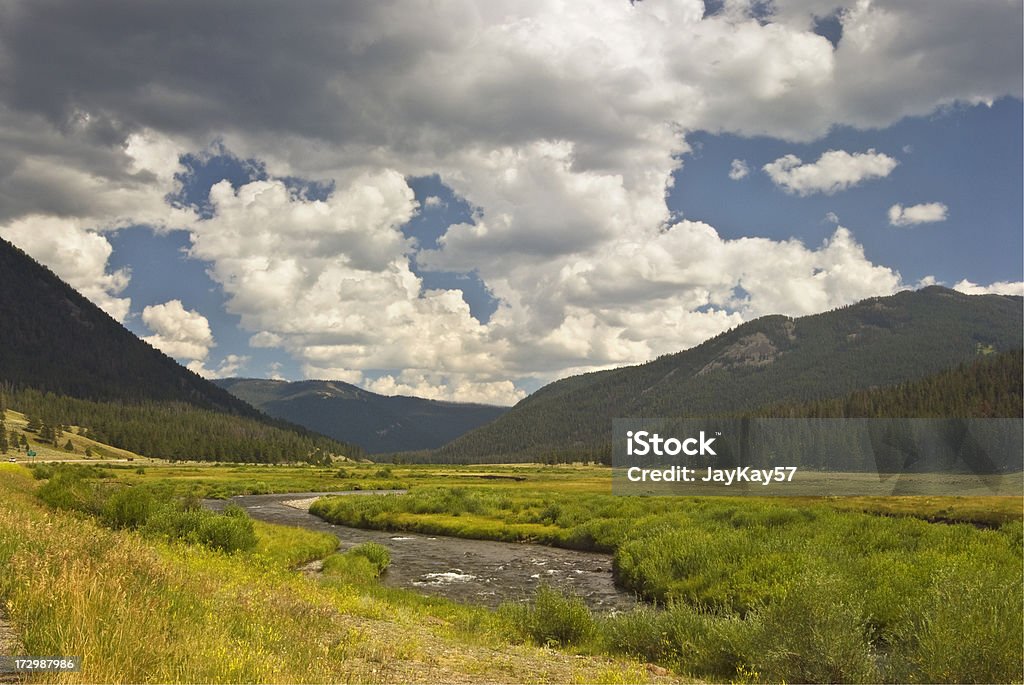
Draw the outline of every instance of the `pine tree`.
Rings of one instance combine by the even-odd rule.
[[[72,443],[71,439],[69,438],[64,446],[64,450],[67,452],[74,453],[75,451],[74,446]]]

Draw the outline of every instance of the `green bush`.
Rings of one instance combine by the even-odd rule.
[[[651,662],[670,666],[678,671],[703,676],[711,675],[732,679],[746,662],[750,647],[750,624],[738,618],[713,614],[680,603],[662,609],[642,605],[631,611],[603,617],[597,625],[603,650],[609,653],[621,653]]]
[[[965,557],[940,571],[920,613],[918,621],[908,633],[904,648],[894,661],[892,679],[905,682],[1021,682],[1024,678],[1024,664],[1021,657],[1021,646],[1024,642],[1024,604],[1020,590],[1024,581],[1020,576],[1012,580],[1002,577],[994,564],[981,565]]]
[[[331,555],[324,560],[323,573],[326,577],[351,585],[364,585],[374,582],[378,577],[378,571],[372,562],[364,556],[342,553]]]
[[[153,512],[142,529],[143,534],[154,537],[162,537],[169,540],[187,540],[200,527],[202,519],[212,514],[208,510],[183,508],[172,504],[166,504]]]
[[[109,496],[104,504],[101,518],[105,525],[115,528],[126,528],[135,529],[144,525],[154,509],[154,499],[151,493],[140,487],[123,487],[118,489]]]
[[[384,572],[390,564],[390,553],[386,546],[377,543],[367,542],[354,547],[346,552],[346,554],[365,558],[370,562],[375,570],[375,575],[378,576]]]
[[[101,513],[103,509],[103,498],[96,484],[84,478],[80,472],[73,470],[58,469],[51,476],[37,491],[38,498],[52,508],[79,511],[95,515]]]
[[[343,553],[333,554],[324,560],[323,573],[328,576],[349,584],[365,584],[373,582],[386,570],[390,563],[390,553],[386,547],[377,543],[369,542],[354,547]]]
[[[37,480],[43,480],[51,478],[55,471],[55,465],[40,463],[38,464],[30,464],[29,467],[32,472],[33,477]]]
[[[878,682],[880,678],[876,668],[876,656],[868,637],[868,627],[860,595],[851,584],[836,576],[810,568],[805,574],[792,584],[784,598],[757,612],[749,620],[755,628],[751,648],[747,658],[754,671],[771,681],[838,683],[855,682]]]
[[[195,532],[195,540],[207,546],[227,552],[244,551],[251,550],[256,546],[257,540],[252,520],[246,516],[245,518],[229,515],[214,515],[202,517],[198,528]]]
[[[191,508],[180,505],[168,504],[156,510],[149,518],[142,530],[145,535],[164,537],[169,540],[180,540],[201,544],[227,552],[246,551],[253,549],[257,542],[253,522],[241,508],[230,504],[222,514],[203,509]]]
[[[532,605],[508,603],[501,605],[499,612],[510,626],[514,632],[541,645],[566,646],[578,646],[588,641],[595,633],[596,625],[592,614],[581,598],[573,594],[563,594],[546,586],[540,586],[537,591]]]

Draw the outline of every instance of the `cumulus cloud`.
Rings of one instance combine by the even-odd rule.
[[[121,323],[130,311],[130,298],[117,297],[130,282],[130,269],[106,270],[112,247],[102,233],[142,224],[158,230],[187,226],[196,218],[192,210],[169,205],[165,198],[178,187],[175,176],[181,169],[178,159],[181,148],[167,136],[148,129],[129,132],[118,131],[112,123],[76,110],[62,128],[55,128],[40,117],[19,115],[0,104],[0,136],[5,141],[0,157],[5,172],[0,173],[0,234],[49,268]]]
[[[945,204],[938,202],[933,202],[904,207],[899,204],[892,205],[888,211],[889,223],[894,226],[904,226],[945,221],[948,213],[948,208]]]
[[[383,395],[406,395],[438,400],[470,402],[486,404],[511,405],[524,398],[526,393],[516,388],[512,382],[507,380],[480,383],[460,375],[450,376],[403,371],[397,376],[385,375],[367,383],[365,388]]]
[[[1020,296],[1024,295],[1024,282],[1009,282],[1003,281],[995,282],[986,286],[977,284],[965,279],[956,283],[952,288],[958,291],[970,295],[992,294],[1005,295],[1015,295]]]
[[[731,180],[740,180],[748,176],[750,170],[746,161],[739,159],[733,159],[731,163],[728,175]]]
[[[249,342],[256,347],[282,347],[300,362],[305,376],[363,383],[365,370],[403,368],[412,373],[464,374],[460,392],[466,397],[484,397],[491,381],[484,377],[502,368],[495,354],[502,347],[472,315],[459,290],[426,289],[411,269],[413,245],[399,229],[415,212],[415,197],[402,176],[393,172],[363,175],[337,190],[326,200],[312,200],[290,191],[284,183],[276,180],[252,182],[234,190],[227,183],[215,185],[210,194],[214,215],[192,227],[192,256],[212,263],[209,272],[228,294],[227,310],[241,317],[242,327],[256,332]],[[482,385],[473,390],[466,374],[474,374]]]
[[[934,3],[924,0],[853,2],[838,14],[843,36],[836,46],[812,32],[813,17],[832,15],[836,4],[817,0],[776,0],[761,18],[750,16],[748,3],[727,2],[724,11],[707,18],[699,0],[569,3],[391,1],[318,4],[315,19],[291,6],[257,0],[243,13],[214,13],[200,0],[136,3],[55,1],[20,4],[0,21],[0,230],[123,318],[128,272],[109,272],[107,231],[142,224],[189,230],[192,257],[205,261],[255,347],[284,348],[308,374],[345,378],[391,391],[508,402],[519,396],[509,379],[546,380],[566,373],[640,361],[685,347],[760,313],[808,313],[900,288],[899,273],[869,261],[852,233],[840,227],[821,245],[759,239],[723,240],[710,225],[672,221],[664,199],[691,132],[702,130],[810,142],[836,126],[879,127],[953,103],[979,103],[1021,93],[1019,2]],[[224,182],[213,187],[209,220],[165,201],[176,189],[180,152],[204,150],[213,138],[244,158],[265,160],[269,178],[234,188]],[[765,168],[788,193],[830,193],[891,173],[896,161],[884,154],[831,151],[813,164],[786,156]],[[472,220],[448,227],[433,249],[419,251],[400,229],[419,210],[405,178],[436,174],[475,210]],[[459,290],[428,290],[410,267],[413,259],[422,268],[477,273],[500,305],[486,326],[473,319]],[[295,194],[280,178],[292,176],[334,183],[333,195],[319,202]],[[72,259],[57,246],[81,244],[83,259]]]
[[[898,164],[898,160],[870,149],[863,153],[850,153],[840,150],[830,150],[822,154],[815,163],[806,163],[791,153],[764,165],[763,170],[775,184],[787,192],[804,196],[816,193],[833,194],[857,185],[864,181],[888,176]]]
[[[86,227],[78,219],[36,215],[29,215],[0,226],[0,236],[19,247],[36,260],[52,269],[58,276],[85,296],[119,322],[124,320],[130,310],[130,298],[117,297],[129,284],[130,272],[126,269],[108,271],[108,262],[113,248],[105,237]]]
[[[443,206],[444,202],[440,197],[431,195],[425,198],[424,205],[427,208],[437,208]]]
[[[171,357],[199,361],[205,360],[214,341],[207,317],[195,311],[185,309],[180,300],[172,300],[162,304],[146,306],[142,313],[142,321],[155,333],[142,339]]]
[[[244,368],[249,361],[250,357],[243,355],[228,354],[215,369],[210,369],[205,366],[205,362],[201,360],[192,360],[185,365],[189,370],[207,379],[228,378],[237,376],[239,371]]]

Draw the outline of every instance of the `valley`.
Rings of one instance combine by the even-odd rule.
[[[686,497],[623,498],[611,494],[607,467],[516,465],[475,466],[348,464],[335,467],[142,462],[86,466],[89,472],[69,476],[74,465],[3,466],[5,517],[0,554],[11,571],[3,582],[13,621],[36,649],[86,650],[97,667],[86,680],[131,680],[142,671],[104,671],[115,664],[180,669],[198,679],[340,679],[391,682],[451,675],[454,667],[467,682],[530,672],[540,681],[645,682],[673,677],[720,680],[752,669],[766,679],[834,679],[848,682],[951,678],[957,680],[983,672],[988,680],[1016,678],[1021,588],[1021,497],[762,498]],[[52,584],[59,596],[32,594],[32,573],[67,581],[66,571],[37,556],[54,548],[28,546],[26,513],[63,531],[52,544],[74,544],[75,569],[97,568],[131,586],[141,554],[145,577],[187,598],[171,600],[139,587],[138,594],[79,596],[76,584]],[[174,539],[159,522],[161,502],[211,499],[214,509],[241,503],[251,516],[257,546],[228,553],[190,537]],[[99,618],[114,611],[127,634],[151,629],[133,624],[134,609],[118,602],[142,603],[161,620],[190,626],[180,638],[112,643]],[[233,666],[188,665],[186,640],[210,632],[211,647],[228,639],[241,660]],[[118,492],[151,493],[151,512],[133,523],[111,523],[109,502]],[[388,562],[380,577],[349,558],[368,543],[387,548]],[[543,582],[543,576],[601,574],[607,599],[595,601],[593,586]],[[31,492],[66,478],[72,497],[50,511]],[[284,638],[297,629],[324,641],[318,657]],[[180,600],[211,607],[228,600],[234,607],[219,619],[179,606]],[[476,673],[472,655],[482,648],[508,654]],[[315,518],[281,500],[304,499],[305,491],[324,496],[311,503]],[[110,556],[124,547],[133,549],[131,567],[118,568]],[[596,555],[594,567],[561,559],[559,552]],[[768,646],[782,643],[808,660],[796,664]],[[58,627],[71,620],[80,628],[71,636]],[[95,539],[67,538],[73,528]],[[213,593],[206,599],[187,599],[189,592]],[[507,577],[493,571],[504,564],[513,567]],[[445,641],[443,665],[434,652]],[[542,659],[529,651],[547,645]],[[546,545],[556,557],[544,562]]]
[[[1022,415],[1021,298],[968,295],[937,287],[877,298],[807,318],[761,317],[693,348],[637,365],[566,378],[542,387],[511,409],[376,395],[337,381],[203,380],[135,337],[26,256],[0,243],[0,317],[7,321],[0,365],[0,602],[6,627],[28,653],[81,657],[81,671],[31,676],[42,682],[816,682],[1020,682],[1024,607],[1024,485],[1017,457],[980,451],[963,420],[1016,422]],[[740,483],[740,474],[777,472],[727,463],[717,490],[689,496],[666,482],[644,482],[653,489],[623,494],[616,485],[629,472],[611,466],[612,419],[624,417],[699,417],[703,420],[884,419],[879,443],[830,447],[828,472],[803,462],[791,482]],[[923,455],[886,421],[897,417],[954,418],[952,458]],[[679,450],[729,457],[711,433],[678,442]]]

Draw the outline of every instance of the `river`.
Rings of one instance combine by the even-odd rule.
[[[219,511],[229,503],[238,504],[255,519],[334,534],[340,539],[342,551],[363,542],[375,542],[385,545],[391,552],[391,564],[381,579],[385,585],[409,589],[458,601],[495,607],[503,601],[528,599],[540,584],[578,594],[591,609],[598,611],[618,611],[631,609],[637,602],[633,595],[615,587],[611,574],[612,555],[563,549],[531,544],[499,542],[360,529],[328,523],[308,512],[308,501],[319,496],[388,494],[371,490],[339,493],[299,493],[237,496],[227,500],[205,500],[205,506]],[[400,496],[401,492],[389,491],[392,496]]]

